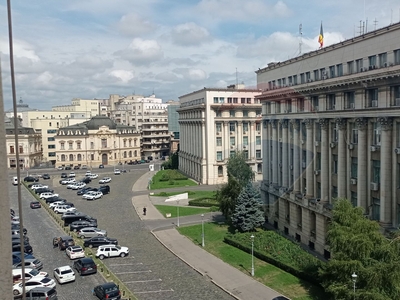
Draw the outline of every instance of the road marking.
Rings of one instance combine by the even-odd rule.
[[[139,265],[143,265],[143,263],[133,263],[131,264],[111,264],[108,266],[124,266]]]
[[[150,291],[146,291],[140,292],[134,291],[134,294],[138,294],[153,293],[158,293],[167,292],[171,292],[175,291],[172,289],[168,289],[170,290],[164,290]]]
[[[147,280],[131,281],[123,281],[124,284],[129,283],[140,283],[155,282],[160,282],[163,280],[161,279],[155,279],[153,280]]]
[[[126,274],[141,273],[150,273],[153,271],[149,270],[145,270],[147,271],[135,271],[123,272],[113,273],[117,275],[122,274]]]

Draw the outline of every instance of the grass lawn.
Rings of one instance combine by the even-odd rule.
[[[188,192],[189,199],[205,198],[214,199],[215,197],[216,191],[182,191],[178,192],[163,192],[152,195],[154,196],[158,196],[167,197]]]
[[[173,171],[178,172],[175,170],[163,170],[159,171],[153,176],[151,185],[150,186],[150,190],[181,187],[190,186],[195,186],[198,184],[197,183],[189,179],[179,180],[175,180],[173,179],[165,181],[160,181],[161,178],[167,174],[171,173],[171,171]]]
[[[258,259],[254,257],[255,271],[255,279],[288,297],[294,300],[311,300],[328,299],[328,296],[324,293],[322,289],[298,278],[272,265]],[[248,275],[250,276],[251,272],[251,255],[234,247],[224,243],[223,239],[227,231],[227,225],[218,225],[214,223],[205,223],[205,250]],[[180,233],[186,236],[201,247],[201,225],[194,225],[192,226],[182,227],[176,228]]]
[[[183,207],[179,206],[179,216],[182,217],[184,216],[195,215],[210,212],[210,208],[187,207]],[[171,214],[171,218],[177,217],[177,208],[176,206],[164,205],[155,205],[155,207],[163,214],[164,218],[168,212],[169,213]]]

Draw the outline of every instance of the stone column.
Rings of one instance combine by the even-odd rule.
[[[288,188],[289,188],[289,159],[288,154],[289,152],[288,147],[289,143],[288,136],[288,120],[281,120],[282,130],[282,182],[282,186]]]
[[[319,123],[321,128],[321,202],[325,202],[325,203],[329,202],[329,188],[330,184],[329,179],[329,119],[319,119]]]
[[[268,131],[268,121],[264,120],[263,119],[263,123],[262,140],[262,153],[263,151],[262,158],[263,164],[262,168],[263,174],[263,179],[266,184],[269,184],[270,180],[269,175],[269,169],[270,165],[268,157],[269,148],[268,138],[269,140]]]
[[[357,205],[363,208],[366,213],[368,211],[367,190],[369,187],[367,172],[368,160],[367,156],[368,152],[367,145],[367,128],[368,122],[366,118],[356,118],[355,122],[358,130],[358,137],[357,160],[358,167],[357,174]]]
[[[224,141],[224,146],[225,152],[224,159],[225,161],[228,160],[229,156],[230,146],[230,138],[229,123],[228,121],[224,121],[223,124],[223,134],[225,138],[223,139]]]
[[[299,129],[300,131],[300,125],[298,120],[291,120],[291,121],[293,128],[293,159],[293,175],[294,185],[293,190],[296,194],[300,192],[300,180],[301,182],[300,173],[300,152],[301,154],[300,147],[300,143],[299,138],[300,134]]]
[[[278,145],[277,126],[277,120],[271,120],[272,130],[272,182],[274,186],[278,186]]]
[[[381,146],[380,155],[381,165],[380,188],[380,221],[383,226],[387,226],[391,225],[392,192],[392,152],[393,152],[391,144],[392,126],[393,121],[392,118],[386,117],[381,117],[376,120],[380,123],[381,127]]]
[[[208,149],[208,142],[206,138],[205,121],[201,121],[201,132],[202,140],[201,159],[201,167],[200,165],[201,171],[200,169],[201,182],[206,185],[209,179],[209,176],[204,172],[204,168],[207,162],[205,158],[209,156],[206,153],[207,150],[205,149]]]
[[[250,124],[251,128],[249,136],[250,136],[250,140],[249,143],[250,147],[249,154],[249,158],[253,161],[255,160],[256,154],[255,156],[256,150],[255,151],[256,147],[256,125],[255,121],[251,121]]]
[[[243,138],[242,121],[238,121],[237,124],[237,136],[238,134],[237,143],[237,148],[239,151],[243,151],[244,146],[243,142]]]
[[[347,175],[346,168],[346,145],[347,147],[346,138],[346,127],[347,123],[346,119],[340,118],[336,118],[336,123],[338,127],[339,131],[338,138],[338,172],[337,176],[338,190],[338,198],[346,198],[347,196],[346,189],[347,191],[346,184],[346,179]]]
[[[307,131],[306,144],[306,163],[307,167],[306,172],[306,197],[309,199],[313,198],[314,194],[314,158],[313,131],[313,127],[314,123],[312,119],[305,119],[304,122]]]

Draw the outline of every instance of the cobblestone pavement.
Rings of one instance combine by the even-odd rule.
[[[151,233],[148,228],[138,217],[132,205],[132,187],[134,182],[148,170],[146,169],[133,167],[130,172],[119,175],[114,175],[111,170],[101,175],[113,177],[110,184],[111,193],[96,201],[87,201],[76,195],[76,191],[67,190],[66,186],[59,186],[57,176],[53,181],[55,185],[55,190],[63,197],[74,203],[78,210],[97,218],[99,228],[107,230],[109,237],[117,238],[120,246],[128,246],[130,250],[130,256],[123,258],[112,258],[104,261],[110,268],[127,286],[139,299],[208,299],[234,299],[188,266],[159,243]],[[97,180],[93,180],[91,186],[98,186]]]
[[[43,271],[48,272],[50,277],[54,279],[53,272],[54,268],[65,265],[72,265],[72,261],[67,258],[64,251],[59,251],[58,248],[53,249],[52,244],[53,237],[65,234],[54,220],[48,214],[44,208],[38,209],[30,209],[29,204],[34,198],[27,189],[21,186],[22,196],[24,226],[28,231],[28,236],[33,249],[33,255],[42,261],[44,266]],[[81,277],[76,275],[76,281],[72,283],[68,283],[63,285],[57,284],[58,298],[60,300],[80,299],[85,300],[98,299],[92,295],[92,290],[94,286],[105,282],[104,278],[99,274]],[[10,185],[9,191],[11,208],[18,212],[17,193],[17,187]]]

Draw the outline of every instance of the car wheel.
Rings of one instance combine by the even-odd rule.
[[[77,229],[73,229],[73,232],[77,232]]]
[[[104,255],[100,255],[99,258],[99,259],[103,260],[105,258]]]
[[[127,255],[125,253],[121,253],[120,256],[121,257],[125,257]]]
[[[19,291],[15,289],[14,291],[13,289],[13,294],[15,295],[19,295]]]
[[[80,238],[84,239],[86,237],[83,235],[81,235]]]
[[[93,248],[93,245],[91,244],[89,244],[89,248]]]

